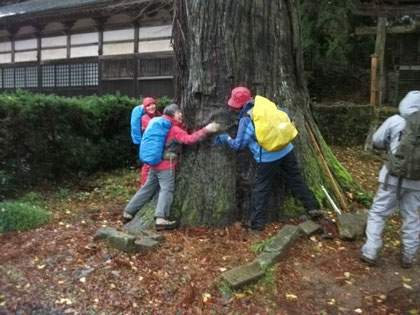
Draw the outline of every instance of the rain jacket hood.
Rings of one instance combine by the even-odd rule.
[[[401,116],[406,117],[413,113],[418,111],[419,109],[420,111],[420,91],[411,91],[402,99],[399,105],[399,111],[401,115]]]

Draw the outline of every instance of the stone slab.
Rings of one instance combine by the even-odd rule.
[[[263,252],[274,252],[281,253],[287,250],[290,246],[292,244],[299,238],[300,232],[299,228],[293,225],[285,225],[277,234],[277,235],[270,239],[264,247]]]
[[[237,289],[245,285],[258,280],[264,276],[264,271],[258,263],[254,262],[249,264],[241,266],[235,268],[225,272],[221,275],[224,280],[226,280],[229,286],[234,289]]]
[[[284,254],[282,251],[281,253],[273,252],[274,253],[263,252],[255,258],[254,262],[258,263],[261,268],[261,269],[265,270],[270,266],[276,263],[282,259]]]
[[[359,213],[346,213],[338,216],[337,225],[339,236],[341,239],[350,240],[360,239],[364,236],[367,220],[368,213],[364,212]]]
[[[143,237],[141,238],[134,241],[136,252],[144,253],[148,251],[156,249],[159,246],[160,242],[148,237]]]
[[[107,227],[103,227],[95,234],[95,240],[104,240],[112,247],[122,251],[132,253],[136,252],[134,243],[135,241],[135,236],[120,232],[113,228]]]
[[[302,223],[298,226],[300,230],[303,234],[304,236],[308,237],[317,232],[321,230],[321,226],[311,220],[308,220]]]

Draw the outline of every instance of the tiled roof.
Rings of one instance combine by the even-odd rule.
[[[22,15],[34,13],[40,13],[49,11],[73,8],[93,5],[104,4],[111,1],[109,0],[32,0],[24,2],[0,7],[0,19],[5,17]]]

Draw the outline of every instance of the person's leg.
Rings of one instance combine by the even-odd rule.
[[[276,174],[276,170],[278,167],[278,160],[273,162],[265,163],[257,163],[256,170],[256,177],[254,186],[252,194],[252,204],[251,217],[250,224],[252,229],[260,230],[264,229],[266,221],[267,213],[267,206],[271,190],[273,179]]]
[[[157,175],[158,177],[160,189],[159,194],[158,201],[155,213],[155,218],[168,218],[170,214],[170,209],[173,199],[173,194],[175,187],[175,171],[171,170],[160,170]]]
[[[318,204],[314,197],[312,193],[308,188],[304,180],[298,165],[293,150],[289,153],[280,160],[280,166],[279,171],[285,182],[291,190],[301,201],[304,207],[307,212],[317,210],[318,208]]]
[[[132,216],[134,216],[139,211],[141,207],[149,201],[156,191],[159,185],[158,178],[156,174],[158,171],[151,169],[147,180],[144,186],[140,188],[130,201],[125,207],[124,212]]]
[[[145,185],[150,167],[149,165],[144,163],[141,169],[141,187]]]
[[[380,184],[369,213],[366,230],[366,235],[367,239],[361,250],[363,256],[364,256],[371,260],[376,260],[379,251],[382,245],[381,235],[385,224],[386,219],[390,216],[397,205],[396,194],[397,196],[396,187],[394,186],[388,185],[387,190],[384,189],[384,185]]]
[[[402,220],[402,262],[406,262],[406,267],[410,267],[412,263],[416,256],[418,249],[419,245],[420,223],[419,213],[420,201],[420,191],[416,191],[404,189],[402,189],[400,205],[400,213]]]

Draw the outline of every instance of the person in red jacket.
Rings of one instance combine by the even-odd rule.
[[[178,165],[178,155],[183,144],[190,145],[194,144],[206,137],[207,134],[213,133],[218,131],[220,125],[214,122],[210,123],[205,127],[191,134],[186,131],[183,124],[183,116],[181,111],[176,104],[171,104],[165,108],[162,118],[169,120],[172,124],[166,138],[164,153],[162,162],[157,165],[150,168],[145,185],[140,188],[124,209],[123,215],[123,219],[127,221],[131,220],[136,214],[152,197],[160,186],[157,206],[155,212],[155,226],[157,231],[174,229],[178,227],[178,222],[168,220],[173,199],[173,193],[175,186],[175,171]]]
[[[158,117],[162,115],[157,111],[157,108],[156,101],[154,98],[150,97],[146,97],[143,101],[143,107],[146,113],[142,116],[141,121],[141,131],[143,135],[150,121],[153,117]],[[149,165],[144,163],[141,168],[141,183],[140,187],[144,186],[145,182],[146,184],[147,177],[150,167]]]

